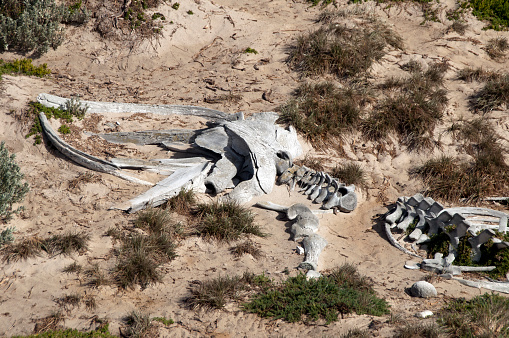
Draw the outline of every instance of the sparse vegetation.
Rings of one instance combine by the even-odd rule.
[[[401,326],[397,327],[396,332],[393,338],[438,338],[441,336],[442,332],[441,328],[437,324],[433,323],[424,324],[419,323],[415,324],[406,324],[405,326]]]
[[[458,79],[468,82],[477,81],[482,81],[482,82],[491,80],[495,80],[500,76],[498,73],[491,71],[485,70],[481,68],[472,68],[468,67],[462,69],[458,71]]]
[[[153,320],[151,321],[157,321],[162,323],[167,326],[175,323],[174,322],[170,317],[170,319],[166,319],[165,317],[155,317],[151,319]]]
[[[32,52],[36,55],[40,55],[46,53],[51,48],[55,49],[63,42],[63,29],[58,26],[62,23],[77,24],[81,24],[87,21],[90,16],[88,12],[82,5],[80,0],[69,7],[63,4],[58,6],[54,0],[30,0],[26,1],[10,0],[3,0],[0,7],[0,51],[15,50],[25,53]]]
[[[70,134],[71,131],[68,125],[62,124],[64,125],[61,125],[58,129],[58,131],[62,134]]]
[[[320,75],[328,73],[334,74],[341,78],[355,76],[363,73],[369,69],[374,61],[378,60],[386,54],[384,50],[387,45],[400,49],[403,47],[401,38],[394,33],[390,28],[372,18],[369,18],[353,28],[342,23],[332,24],[324,26],[313,32],[299,37],[296,44],[291,51],[288,61],[293,68],[302,72],[307,75]]]
[[[172,4],[172,8],[175,10],[178,10],[180,6],[181,5],[177,2],[176,2]]]
[[[356,163],[347,163],[345,164],[341,164],[336,166],[333,170],[331,174],[333,177],[338,178],[340,182],[347,184],[353,184],[360,187],[364,186],[366,183],[366,176],[364,171],[360,165]]]
[[[336,8],[337,6],[337,1],[335,0],[307,0],[307,2],[312,4],[312,6],[316,6],[319,4],[321,4],[322,7],[325,7],[329,5],[329,4],[333,4]]]
[[[313,157],[308,154],[303,158],[305,159],[297,160],[295,162],[295,164],[301,166],[305,166],[316,171],[322,171],[325,169],[322,163],[324,162],[323,160],[317,157]]]
[[[250,47],[249,47],[247,48],[246,48],[244,52],[247,53],[254,54],[258,54],[258,52],[254,49]]]
[[[208,239],[214,239],[218,241],[231,242],[239,239],[244,235],[250,234],[261,237],[265,236],[259,225],[255,224],[253,213],[246,208],[234,202],[213,202],[208,204],[198,204],[195,211],[197,218],[197,223],[196,230],[197,234]]]
[[[12,338],[115,338],[118,336],[112,335],[109,331],[108,324],[100,326],[95,330],[86,332],[81,332],[75,329],[56,330],[52,329],[48,331],[42,331],[33,335],[25,336],[15,336]]]
[[[186,299],[186,303],[192,308],[199,308],[199,307],[220,309],[224,307],[227,302],[238,299],[240,292],[247,288],[246,278],[236,276],[232,277],[226,276],[224,277],[220,276],[208,281],[201,282],[191,290],[192,296]]]
[[[21,172],[20,168],[16,162],[14,154],[10,154],[3,141],[0,144],[0,222],[6,222],[10,220],[13,214],[20,212],[23,208],[21,206],[13,209],[13,205],[21,202],[29,190],[29,186],[27,182],[23,182],[24,176]]]
[[[3,245],[11,243],[15,240],[14,239],[13,232],[17,229],[14,227],[8,227],[0,233],[0,249]]]
[[[133,311],[123,319],[127,326],[125,332],[125,337],[136,338],[141,338],[151,336],[152,327],[151,322],[149,315],[142,313],[138,311]]]
[[[501,0],[468,0],[468,2],[465,2],[463,6],[466,7],[471,7],[473,10],[473,14],[480,20],[485,20],[490,23],[485,27],[486,29],[503,30],[509,28],[509,5],[507,1]]]
[[[235,246],[230,248],[230,250],[236,258],[240,257],[245,254],[250,254],[253,258],[257,259],[261,257],[263,255],[261,250],[257,244],[249,240],[247,240]]]
[[[331,83],[321,83],[317,84],[305,84],[300,86],[294,93],[294,98],[280,108],[281,112],[279,122],[292,124],[297,130],[303,134],[316,145],[319,145],[340,137],[343,132],[352,130],[359,125],[360,119],[361,109],[366,102],[366,94],[361,90],[353,87],[349,88],[340,88]]]
[[[489,40],[487,45],[486,46],[486,51],[489,56],[493,59],[496,60],[500,60],[505,56],[505,52],[509,49],[509,43],[506,37],[496,37],[498,38],[491,39]]]
[[[488,113],[495,109],[500,109],[502,105],[509,106],[509,74],[504,74],[488,80],[483,87],[475,94],[471,98],[470,103],[475,112]]]
[[[246,311],[256,313],[263,317],[281,318],[289,322],[306,321],[315,321],[322,318],[328,323],[337,320],[339,314],[343,315],[354,312],[358,314],[367,314],[379,316],[389,313],[388,306],[385,300],[377,298],[368,279],[359,275],[354,266],[346,264],[317,279],[308,279],[302,274],[289,278],[280,286],[273,286],[265,289],[260,293],[253,296],[251,300],[243,305]]]
[[[32,65],[32,59],[23,58],[25,59],[18,59],[8,62],[0,59],[0,81],[3,74],[16,75],[22,74],[31,76],[44,77],[52,72],[47,68],[47,64],[43,64],[39,66]]]
[[[165,208],[175,212],[181,215],[190,215],[193,208],[197,202],[195,194],[193,190],[188,190],[182,189],[177,195],[169,199],[166,203],[164,207]]]
[[[507,309],[509,306],[509,299],[494,293],[490,294],[487,293],[476,297],[468,301],[464,299],[455,299],[446,306],[439,314],[438,323],[443,326],[450,335],[456,337],[506,337],[509,330],[509,313]]]
[[[386,138],[389,132],[396,132],[402,143],[413,149],[428,148],[434,146],[433,135],[434,128],[442,118],[443,112],[448,100],[445,91],[442,87],[444,75],[449,65],[445,62],[439,62],[430,65],[427,71],[417,70],[412,72],[410,77],[406,79],[390,79],[380,86],[385,89],[394,88],[396,93],[389,96],[380,103],[377,108],[363,123],[362,127],[365,134],[369,139],[376,140]]]
[[[79,273],[82,271],[83,267],[75,261],[75,262],[72,263],[66,266],[62,271],[66,273]]]

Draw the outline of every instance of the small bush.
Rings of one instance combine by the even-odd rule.
[[[494,293],[490,294],[486,293],[484,295],[478,296],[468,301],[462,298],[451,301],[444,309],[440,311],[438,321],[451,336],[460,337],[506,337],[509,330],[509,313],[507,310],[509,307],[509,299]]]
[[[263,317],[273,317],[277,319],[281,318],[289,322],[306,321],[316,321],[320,319],[325,319],[329,323],[337,320],[339,314],[343,315],[354,312],[358,314],[366,314],[380,316],[389,313],[388,306],[385,300],[380,299],[375,296],[370,284],[356,279],[357,274],[352,278],[342,271],[334,271],[330,274],[316,279],[307,279],[305,275],[301,274],[295,277],[290,277],[279,287],[271,287],[253,296],[251,300],[243,305],[244,309],[249,312],[256,313]]]
[[[224,277],[220,277],[204,282],[200,282],[198,286],[191,289],[192,296],[186,299],[186,303],[193,308],[198,308],[202,307],[207,308],[214,308],[219,309],[224,307],[228,301],[231,301],[237,299],[240,291],[244,290],[246,286],[242,278],[237,276],[233,277],[226,276]]]
[[[263,255],[261,250],[260,249],[254,242],[248,240],[235,246],[231,248],[230,249],[234,256],[238,258],[245,254],[250,254],[253,258],[257,259],[261,257]]]
[[[500,109],[502,105],[509,106],[509,74],[504,74],[488,80],[484,86],[470,98],[470,103],[475,112],[488,113],[495,109]]]
[[[459,21],[455,21],[451,24],[450,29],[456,32],[460,35],[464,35],[468,26],[467,24]]]
[[[152,329],[151,321],[149,315],[141,313],[137,311],[133,311],[123,319],[127,327],[125,333],[125,337],[140,338],[150,336]]]
[[[88,105],[84,104],[81,103],[79,98],[77,97],[71,97],[71,99],[67,100],[64,105],[60,107],[60,109],[69,114],[76,117],[80,120],[84,118],[86,113],[88,109]]]
[[[166,231],[173,224],[171,216],[168,212],[163,209],[155,208],[148,208],[139,212],[134,222],[135,227],[141,228],[150,232],[151,233],[158,233]]]
[[[360,165],[356,163],[346,163],[348,164],[337,165],[333,170],[331,174],[334,178],[338,178],[340,182],[347,184],[353,184],[360,187],[365,186],[366,182],[366,176],[364,171]]]
[[[62,271],[66,273],[80,273],[83,269],[82,265],[78,264],[77,262],[73,262],[65,267],[64,268]]]
[[[70,126],[68,126],[64,124],[62,125],[58,128],[58,131],[62,134],[69,134],[71,131],[69,127]]]
[[[307,2],[312,4],[312,6],[316,6],[321,3],[321,6],[324,7],[328,6],[329,4],[333,4],[336,8],[337,6],[337,1],[335,0],[307,0]]]
[[[81,8],[81,1],[79,8],[75,5],[70,7],[63,5],[57,5],[54,0],[28,0],[23,2],[14,0],[5,0],[5,5],[0,6],[0,52],[13,49],[25,53],[33,51],[37,56],[46,53],[51,48],[55,49],[63,42],[63,29],[59,27],[59,23],[74,23],[79,24],[88,20],[89,14],[84,8]]]
[[[254,49],[250,47],[249,47],[247,48],[246,48],[244,52],[246,53],[257,54],[259,53]]]
[[[214,202],[209,204],[198,204],[195,213],[198,218],[198,223],[196,227],[197,233],[202,236],[209,239],[214,239],[219,241],[230,242],[240,239],[243,235],[250,234],[262,237],[266,235],[261,230],[259,225],[254,224],[254,215],[246,208],[234,202]]]
[[[22,182],[24,176],[21,171],[15,160],[15,154],[9,154],[9,151],[5,147],[5,143],[1,141],[0,146],[0,221],[5,222],[11,219],[12,215],[24,209],[21,206],[13,210],[13,205],[22,201],[29,190],[29,186],[26,182]]]
[[[172,4],[172,8],[175,10],[178,10],[180,6],[181,5],[177,2],[176,2]]]
[[[342,24],[332,24],[324,26],[313,32],[299,37],[296,44],[291,51],[288,61],[293,68],[302,72],[307,75],[321,75],[327,73],[335,74],[340,77],[349,77],[358,75],[368,70],[374,61],[378,60],[385,55],[384,48],[388,45],[401,49],[403,40],[384,24],[375,20],[368,20],[352,28]]]
[[[471,7],[473,10],[473,14],[480,20],[486,20],[490,23],[485,27],[488,29],[501,30],[509,28],[509,5],[507,1],[501,0],[470,0],[464,5]]]
[[[365,93],[361,90],[356,88],[339,88],[331,83],[321,83],[317,84],[305,84],[300,86],[294,93],[294,98],[280,108],[281,113],[278,122],[291,124],[317,146],[327,141],[331,142],[331,139],[341,137],[344,132],[350,131],[360,124],[360,118],[361,110],[367,100]]]
[[[84,270],[84,274],[87,278],[87,280],[86,284],[90,286],[97,287],[109,284],[109,281],[107,277],[101,269],[101,268],[98,263],[94,263],[86,269]]]
[[[45,63],[40,66],[34,66],[31,59],[24,58],[26,59],[20,59],[14,60],[10,62],[6,62],[0,59],[0,81],[3,74],[10,74],[15,75],[22,74],[32,76],[43,77],[51,73],[51,72],[47,67]]]
[[[0,233],[0,249],[3,245],[11,243],[15,240],[14,239],[13,232],[16,230],[15,227],[8,227]]]
[[[166,202],[165,207],[166,208],[177,213],[181,215],[189,215],[196,204],[197,200],[196,201],[196,196],[193,190],[188,190],[182,189],[177,195],[171,198]]]

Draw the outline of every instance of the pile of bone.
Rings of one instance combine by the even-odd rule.
[[[129,212],[135,212],[150,205],[157,206],[178,193],[183,188],[201,191],[209,190],[214,193],[229,192],[224,198],[244,204],[253,197],[271,193],[277,175],[292,165],[292,159],[300,155],[302,151],[294,127],[284,128],[275,123],[279,116],[273,112],[256,113],[245,119],[242,113],[233,115],[210,109],[191,106],[159,105],[82,101],[88,108],[87,113],[149,113],[163,115],[193,115],[206,119],[213,127],[196,130],[188,129],[148,130],[129,132],[115,132],[96,135],[111,143],[133,143],[140,146],[149,145],[158,145],[173,152],[181,151],[196,157],[181,159],[166,158],[146,160],[125,158],[101,159],[82,152],[68,144],[53,130],[42,112],[40,116],[41,124],[48,139],[56,148],[73,161],[89,169],[114,175],[138,183],[155,186],[141,195],[114,207]],[[125,169],[146,170],[169,176],[154,185],[130,175]],[[63,107],[69,99],[47,94],[39,94],[38,101],[47,107]]]
[[[300,203],[287,207],[282,206],[268,202],[258,202],[255,206],[267,209],[286,213],[287,219],[296,221],[291,225],[291,231],[295,242],[302,240],[302,245],[304,249],[305,259],[299,266],[299,268],[308,270],[307,275],[309,277],[318,277],[321,275],[318,271],[318,262],[319,256],[327,244],[327,241],[317,233],[319,225],[319,218],[308,207]]]
[[[307,195],[309,199],[318,204],[322,204],[322,209],[338,209],[343,212],[351,212],[357,207],[357,196],[355,192],[355,185],[347,185],[340,183],[338,179],[332,177],[327,173],[315,171],[304,166],[294,165],[283,171],[279,168],[282,172],[278,180],[279,184],[288,184],[292,192],[296,185],[300,187],[299,191]]]
[[[441,204],[428,197],[423,197],[420,193],[410,197],[398,197],[395,208],[385,215],[385,227],[388,238],[394,246],[408,254],[422,258],[416,253],[418,244],[424,251],[431,237],[440,233],[445,233],[449,238],[449,255],[443,259],[442,254],[436,254],[434,259],[424,259],[419,267],[426,270],[455,275],[459,274],[463,271],[493,271],[494,266],[483,267],[479,266],[456,266],[452,264],[457,257],[458,246],[462,237],[470,234],[468,241],[472,248],[472,260],[475,264],[481,260],[481,246],[491,239],[496,250],[501,250],[509,247],[509,243],[497,238],[495,230],[503,234],[507,231],[508,215],[503,212],[485,208],[471,207],[462,207],[445,209]],[[410,251],[404,247],[404,242],[400,243],[394,238],[392,230],[398,229],[405,233],[411,224],[416,224],[414,230],[407,236],[402,236],[402,240],[410,241],[415,252]]]

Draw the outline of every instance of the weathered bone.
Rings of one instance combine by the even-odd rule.
[[[386,234],[388,238],[390,243],[397,248],[402,251],[412,256],[417,257],[422,259],[422,257],[414,253],[413,253],[402,246],[396,241],[392,234],[391,229],[391,224],[386,222],[385,224],[385,228]]]
[[[266,201],[262,202],[257,202],[254,206],[269,210],[287,213],[287,212],[290,207],[280,205],[273,203],[269,201]],[[316,215],[320,214],[324,214],[333,213],[333,211],[331,210],[311,210],[312,213]],[[292,219],[295,219],[296,215],[295,217]]]
[[[472,257],[472,261],[475,262],[479,262],[481,258],[481,253],[480,246],[485,243],[494,236],[496,235],[494,231],[490,230],[484,230],[478,235],[474,237],[468,239],[472,248],[473,253]]]
[[[327,244],[327,242],[324,238],[317,234],[314,234],[310,236],[303,239],[303,245],[306,254],[306,258],[304,262],[300,263],[299,268],[311,270],[317,270],[319,256],[320,254]]]
[[[446,231],[446,233],[450,240],[450,245],[449,252],[452,253],[456,254],[456,253],[459,243],[461,237],[465,236],[467,231],[469,227],[465,222],[461,221],[456,225],[454,229],[447,233]],[[455,214],[453,218],[455,217],[459,214]]]
[[[426,225],[425,212],[419,209],[416,209],[417,216],[419,217],[419,220],[415,227],[415,228],[409,236],[411,240],[417,241],[423,233],[424,230]]]
[[[464,285],[480,289],[480,288],[484,288],[490,290],[505,293],[509,293],[509,282],[498,282],[478,281],[466,280],[458,278],[455,278],[450,275],[445,274],[447,275],[442,275],[441,277],[448,279],[456,280],[457,281]]]
[[[155,130],[131,132],[117,132],[102,134],[92,134],[100,137],[111,143],[122,144],[131,143],[142,146],[152,144],[160,144],[163,142],[176,142],[191,143],[197,135],[201,133],[204,130],[178,129],[173,129],[169,130]]]
[[[392,224],[396,223],[399,220],[403,213],[403,208],[404,208],[402,203],[398,201],[396,204],[396,207],[385,217],[385,221],[392,225]]]
[[[499,222],[499,232],[504,233],[507,231],[508,221],[508,217],[506,216],[501,216]]]
[[[408,206],[407,210],[407,214],[405,218],[400,222],[397,224],[397,228],[402,230],[405,231],[406,231],[410,224],[414,221],[417,216],[417,214],[412,206]]]

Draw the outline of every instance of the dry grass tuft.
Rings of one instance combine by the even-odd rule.
[[[196,196],[193,190],[188,190],[182,189],[179,194],[169,199],[165,204],[165,208],[175,212],[181,215],[185,215],[187,216],[191,214],[192,208],[196,205],[197,201]]]
[[[257,259],[263,256],[263,254],[261,250],[257,244],[249,240],[248,240],[235,246],[230,248],[230,250],[236,258],[240,257],[245,254],[249,254],[256,259]]]
[[[300,166],[305,166],[313,170],[318,171],[322,171],[326,170],[322,163],[323,159],[317,157],[313,157],[308,154],[303,158],[305,159],[297,160],[293,163]]]
[[[44,240],[37,236],[26,238],[21,241],[22,242],[8,244],[2,248],[3,261],[7,263],[14,262],[27,259],[36,257],[41,256],[43,249],[44,244]]]
[[[366,175],[360,164],[354,163],[346,163],[348,164],[343,164],[336,166],[333,170],[331,174],[334,177],[339,179],[339,181],[348,185],[353,184],[360,187],[364,187],[366,184]]]
[[[509,49],[509,43],[506,37],[496,37],[498,38],[490,39],[488,43],[485,48],[488,55],[493,59],[499,61],[505,56],[505,52]]]

